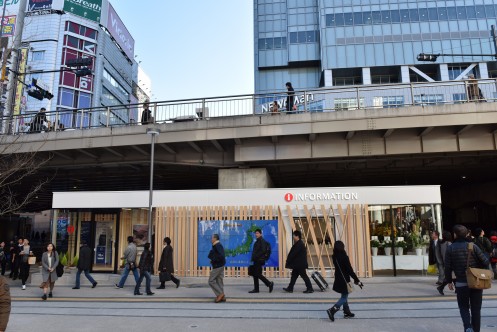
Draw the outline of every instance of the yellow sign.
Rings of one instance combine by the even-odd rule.
[[[14,116],[19,115],[20,115],[24,84],[23,84],[25,77],[24,72],[25,74],[26,69],[28,54],[28,49],[25,48],[20,50],[19,68],[19,72],[18,81],[16,88],[15,98],[14,103],[14,113],[13,111]]]

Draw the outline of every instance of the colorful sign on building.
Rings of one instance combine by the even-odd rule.
[[[22,81],[25,75],[21,75],[19,80],[16,86],[15,94],[14,107],[14,115],[19,115],[21,114],[21,110],[23,93],[24,86]],[[19,68],[18,70],[20,74],[24,74],[26,70],[27,61],[28,57],[28,49],[26,48],[20,49]]]
[[[5,37],[10,37],[14,36],[15,32],[16,22],[16,16],[7,16],[3,17],[3,29],[2,36]]]
[[[68,12],[81,17],[91,20],[95,22],[100,23],[102,8],[102,0],[64,0],[64,11]]]
[[[133,38],[122,21],[119,16],[110,3],[109,2],[109,7],[106,28],[110,33],[117,43],[127,55],[129,59],[133,59],[134,53],[135,42]]]
[[[52,0],[29,0],[28,7],[28,11],[44,10],[48,10],[52,8]]]

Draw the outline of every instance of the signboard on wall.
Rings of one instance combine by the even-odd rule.
[[[21,112],[22,101],[24,86],[24,76],[25,75],[21,76],[17,83],[15,93],[14,106],[14,110],[13,114],[18,116]],[[29,49],[25,48],[20,50],[19,67],[18,71],[20,74],[24,74],[26,70],[26,66],[28,58],[28,50]]]
[[[52,9],[52,0],[29,0],[28,7],[28,11],[45,10]]]
[[[15,33],[16,21],[16,16],[6,16],[4,17],[3,18],[3,26],[2,31],[3,29],[2,36],[5,37],[13,37]]]
[[[102,8],[102,0],[64,0],[64,11],[68,12],[81,17],[91,20],[95,22],[100,23],[101,14]]]
[[[134,59],[134,52],[135,42],[133,38],[122,21],[119,16],[110,3],[109,2],[109,7],[106,27],[107,29],[120,47],[125,52],[129,59]]]
[[[219,234],[221,243],[225,251],[227,267],[248,267],[251,263],[251,257],[254,244],[256,240],[254,233],[256,229],[262,229],[263,238],[271,245],[271,256],[264,267],[279,267],[278,242],[278,220],[204,220],[199,222],[198,227],[198,266],[210,266],[209,253],[212,247],[211,240],[212,234]]]

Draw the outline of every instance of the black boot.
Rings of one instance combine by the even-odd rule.
[[[340,309],[337,307],[334,306],[332,307],[331,308],[327,310],[327,312],[329,319],[333,322],[335,321],[335,317],[334,316]]]
[[[351,312],[348,304],[344,304],[344,309],[343,307],[344,314],[344,318],[346,319],[350,318],[354,318],[355,316],[356,315]]]

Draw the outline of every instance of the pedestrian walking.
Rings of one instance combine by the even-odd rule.
[[[59,256],[53,244],[49,243],[46,248],[48,250],[43,253],[42,258],[42,279],[43,281],[40,287],[43,289],[43,293],[42,300],[47,300],[47,293],[49,289],[48,297],[51,298],[53,297],[53,291],[55,283],[58,279],[56,269],[59,264]]]
[[[469,289],[466,274],[467,267],[487,268],[490,263],[479,247],[466,241],[468,231],[466,227],[461,225],[457,225],[453,227],[454,243],[447,248],[445,260],[445,280],[450,290],[456,289],[457,300],[460,313],[464,326],[465,332],[480,332],[482,297],[483,291],[480,289]],[[456,276],[455,285],[452,282],[452,271]]]
[[[165,237],[164,240],[165,247],[164,247],[162,252],[161,257],[159,264],[159,272],[165,274],[163,275],[169,277],[165,279],[169,279],[175,284],[177,289],[180,285],[180,280],[173,275],[174,271],[173,254],[173,249],[171,245],[171,240],[169,237]],[[156,289],[165,289],[165,282],[170,280],[163,280],[162,278],[160,286]]]
[[[122,259],[124,260],[124,267],[119,283],[115,284],[115,287],[119,289],[123,288],[128,276],[130,271],[133,273],[136,284],[139,280],[139,276],[136,265],[137,249],[136,245],[135,245],[133,236],[128,236],[127,241],[128,241],[128,245],[124,252]]]
[[[6,331],[9,320],[11,309],[11,301],[10,290],[9,285],[6,279],[2,276],[0,276],[0,332]]]
[[[153,264],[153,255],[150,249],[150,243],[145,243],[143,252],[142,252],[138,266],[140,270],[140,276],[138,281],[135,287],[134,295],[144,295],[140,291],[140,287],[142,282],[145,277],[146,281],[146,294],[150,296],[155,294],[151,290],[151,275]]]
[[[299,276],[302,278],[306,286],[306,290],[302,293],[313,293],[314,291],[310,280],[307,274],[308,263],[307,260],[307,250],[305,245],[301,238],[302,235],[300,231],[293,231],[293,237],[294,243],[287,257],[285,268],[292,269],[291,278],[288,287],[282,289],[289,293],[293,293],[295,283]]]
[[[26,282],[29,276],[30,269],[29,260],[30,253],[32,253],[30,248],[29,241],[28,239],[24,239],[23,244],[23,246],[19,254],[20,258],[20,273],[19,275],[21,279],[22,283],[22,290],[26,290]]]
[[[494,279],[497,279],[497,232],[493,231],[494,232],[491,232],[490,240],[492,244],[491,264],[491,267],[494,275]]]
[[[19,237],[18,242],[18,243],[13,246],[12,255],[12,260],[11,275],[13,280],[15,280],[19,277],[20,263],[20,253],[24,244],[24,239]]]
[[[81,241],[81,245],[79,254],[79,258],[77,266],[78,270],[76,276],[75,287],[72,289],[80,289],[80,278],[82,273],[84,273],[89,282],[92,284],[92,288],[96,287],[98,283],[94,280],[90,273],[92,266],[92,250],[90,249],[85,241]]]
[[[477,245],[487,258],[488,259],[490,259],[490,256],[493,250],[491,241],[486,237],[485,238],[485,233],[483,229],[481,228],[476,228],[474,231],[475,240],[474,241],[475,245]]]
[[[227,301],[224,292],[224,269],[226,262],[225,253],[224,248],[220,242],[219,234],[213,234],[212,239],[211,237],[212,248],[209,253],[208,258],[210,259],[212,267],[210,274],[208,283],[211,288],[216,296],[215,303],[223,302]]]
[[[295,109],[296,111],[295,102],[295,94],[294,89],[291,82],[287,82],[285,85],[287,89],[287,101],[286,99],[287,112],[293,112]]]
[[[7,262],[7,258],[8,254],[7,249],[5,242],[1,242],[0,245],[0,262],[1,272],[1,276],[4,276],[5,274]]]
[[[351,283],[351,279],[353,279],[355,284],[360,286],[362,289],[362,284],[355,273],[352,267],[348,256],[345,250],[345,244],[341,241],[336,241],[333,251],[332,259],[335,269],[333,290],[341,295],[340,299],[334,304],[335,305],[326,311],[331,321],[335,320],[335,315],[343,305],[344,318],[352,318],[356,316],[350,310],[348,302],[348,296],[353,290]]]
[[[433,231],[431,235],[432,238],[430,242],[429,251],[428,249],[429,257],[429,265],[437,265],[438,275],[438,279],[435,285],[439,286],[443,284],[444,278],[444,267],[443,260],[440,243],[441,245],[440,235],[439,231]]]
[[[442,239],[439,239],[440,242],[438,246],[440,251],[441,257],[441,262],[442,269],[440,273],[443,274],[443,281],[441,285],[437,286],[437,289],[440,295],[444,295],[444,289],[447,284],[445,282],[445,258],[447,249],[452,243],[452,237],[449,231],[443,231],[442,234]]]
[[[256,240],[254,244],[251,259],[252,265],[248,268],[251,270],[254,284],[254,289],[248,292],[251,293],[259,293],[259,279],[269,288],[269,294],[273,291],[274,286],[274,282],[270,282],[267,278],[263,276],[263,267],[268,259],[269,260],[271,253],[271,247],[269,243],[262,237],[262,229],[256,229],[255,234]]]

